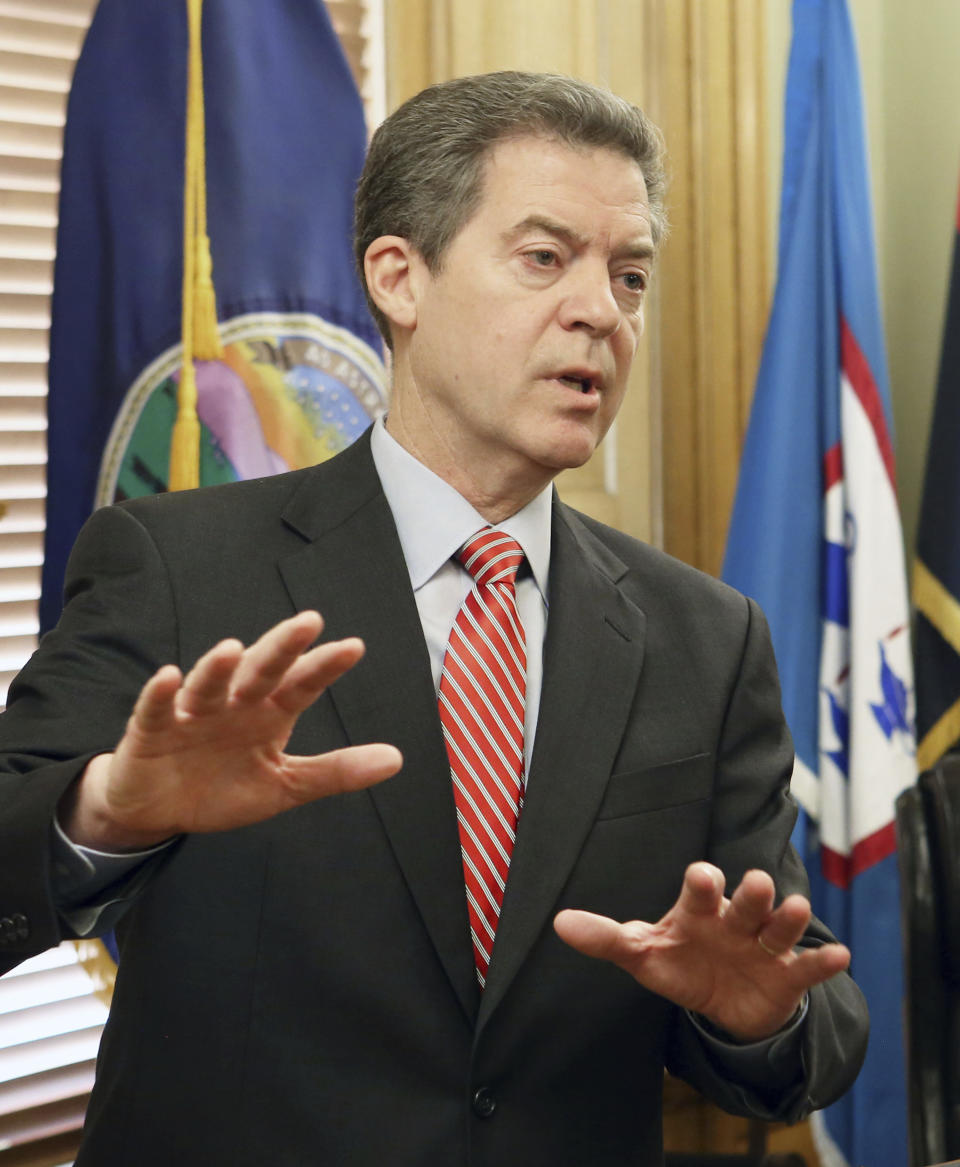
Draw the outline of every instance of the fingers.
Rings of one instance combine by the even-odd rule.
[[[680,912],[685,911],[697,916],[707,916],[722,913],[724,904],[723,897],[725,882],[723,874],[717,867],[705,862],[697,862],[689,866],[686,870],[683,883],[676,907]]]
[[[344,640],[320,645],[305,653],[289,667],[281,683],[273,693],[273,700],[289,714],[297,715],[309,706],[323,691],[357,663],[364,654],[365,646],[359,638],[349,638]]]
[[[610,918],[586,911],[565,909],[554,918],[554,928],[559,938],[584,955],[616,962],[623,957],[624,938],[623,933],[624,926]]]
[[[183,679],[179,669],[172,665],[165,665],[146,684],[141,691],[130,718],[130,726],[141,733],[148,734],[162,732],[173,723],[175,716],[175,700]]]
[[[559,938],[584,955],[616,964],[639,979],[642,965],[655,933],[655,926],[642,921],[634,920],[627,923],[620,923],[608,917],[581,910],[565,909],[554,918],[554,928]]]
[[[317,612],[307,611],[278,624],[265,633],[244,652],[234,675],[231,687],[231,697],[239,702],[256,703],[273,692],[284,677],[287,671],[316,639],[323,627],[323,621]]]
[[[201,717],[215,714],[231,703],[253,706],[271,695],[285,712],[296,715],[303,711],[318,695],[358,661],[364,652],[363,642],[356,638],[317,646],[307,651],[322,629],[322,619],[317,612],[303,612],[273,627],[247,649],[235,639],[221,641],[202,656],[177,688],[175,704],[164,710],[164,725],[169,724],[174,711],[189,717]],[[156,728],[160,728],[157,690],[149,702]],[[169,703],[171,679],[163,687],[164,700]]]
[[[284,775],[288,791],[301,803],[320,797],[361,789],[384,780],[398,772],[404,760],[396,747],[382,743],[375,743],[341,749],[313,757],[287,756]]]
[[[804,934],[812,914],[809,902],[801,895],[792,895],[782,903],[757,932],[757,937],[765,951],[779,955],[790,952]]]
[[[756,938],[762,948],[768,955],[779,956],[790,952],[803,934],[811,918],[810,903],[801,895],[790,895],[775,909],[775,887],[772,879],[765,871],[753,870],[746,873],[731,898],[725,922],[733,932],[747,939]]]
[[[809,949],[804,949],[795,953],[791,968],[791,972],[798,987],[805,990],[825,981],[849,967],[851,956],[849,949],[838,943],[832,943]]]
[[[727,920],[729,926],[748,935],[755,934],[764,924],[773,912],[775,896],[775,888],[772,878],[764,871],[752,870],[747,872],[731,896]]]
[[[192,716],[199,716],[214,712],[222,707],[228,696],[231,681],[244,652],[243,646],[240,641],[231,639],[220,642],[205,654],[188,674],[178,695],[176,704],[179,711]]]
[[[748,871],[728,902],[724,897],[724,876],[718,868],[703,861],[688,866],[677,902],[662,924],[669,921],[672,938],[714,936],[710,943],[720,945],[725,952],[736,951],[764,960],[790,955],[792,964],[795,946],[800,941],[811,919],[810,903],[801,895],[790,895],[775,909],[775,885],[766,871]],[[622,963],[636,960],[651,943],[662,948],[666,934],[658,939],[657,927],[636,920],[624,925],[589,912],[566,910],[555,918],[555,928],[560,938],[585,954]],[[832,945],[804,951],[798,971],[825,979],[845,967],[849,960],[841,946]]]

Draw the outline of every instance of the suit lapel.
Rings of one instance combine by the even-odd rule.
[[[505,896],[478,1021],[481,1027],[496,1007],[545,925],[578,857],[601,800],[635,694],[642,661],[645,615],[623,595],[616,582],[626,571],[622,563],[592,537],[575,516],[555,502],[551,554],[550,599],[541,702],[534,753]]]
[[[310,541],[280,563],[281,574],[297,608],[316,607],[323,613],[329,639],[359,635],[368,647],[364,659],[328,692],[352,744],[383,740],[395,744],[405,757],[402,773],[369,791],[413,898],[465,1012],[471,1020],[477,1015],[478,995],[471,950],[454,802],[427,649],[394,522],[374,469],[366,437],[307,479],[284,513],[284,521]]]
[[[575,863],[599,806],[633,699],[642,662],[645,616],[616,586],[626,568],[562,505],[554,504],[549,616],[536,744],[492,960],[481,1000],[478,992],[470,943],[455,808],[429,661],[401,547],[364,436],[347,451],[310,473],[283,513],[284,522],[302,536],[305,544],[280,562],[280,572],[296,607],[316,607],[323,613],[329,638],[358,635],[366,641],[368,653],[356,668],[339,680],[329,693],[351,743],[388,740],[403,751],[402,773],[369,791],[415,903],[467,1017],[482,1026],[499,1003],[545,925]]]

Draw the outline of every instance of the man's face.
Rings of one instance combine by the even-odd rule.
[[[412,393],[419,413],[417,432],[421,455],[428,464],[461,466],[493,494],[500,481],[545,483],[561,469],[585,463],[609,428],[624,395],[630,365],[642,333],[644,292],[652,270],[653,248],[646,185],[637,163],[609,149],[581,149],[534,136],[501,141],[488,156],[481,204],[450,245],[435,276],[418,267],[416,325],[410,336],[409,373]]]

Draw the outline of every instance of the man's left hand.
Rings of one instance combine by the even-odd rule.
[[[565,910],[556,915],[555,928],[560,938],[585,955],[608,960],[626,970],[643,986],[704,1017],[739,1041],[758,1041],[773,1035],[792,1018],[807,990],[849,967],[850,951],[836,943],[795,950],[809,922],[812,908],[803,895],[790,895],[774,909],[775,889],[770,875],[757,869],[747,872],[729,900],[724,895],[724,873],[705,861],[689,865],[677,903],[656,924],[637,921],[620,924],[610,918],[583,911]]]

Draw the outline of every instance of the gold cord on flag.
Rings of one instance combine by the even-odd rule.
[[[913,602],[918,612],[922,613],[939,635],[960,655],[960,602],[919,558],[915,562],[913,572]],[[930,769],[960,738],[960,700],[946,709],[917,744],[917,762],[919,771]]]
[[[178,395],[178,411],[171,442],[169,473],[169,490],[189,489],[199,485],[200,425],[196,410],[197,392],[194,359],[222,359],[223,352],[218,333],[215,294],[212,278],[212,265],[206,218],[205,133],[201,38],[202,0],[187,0],[188,30],[188,48],[184,188],[184,228],[182,306],[182,364]]]

